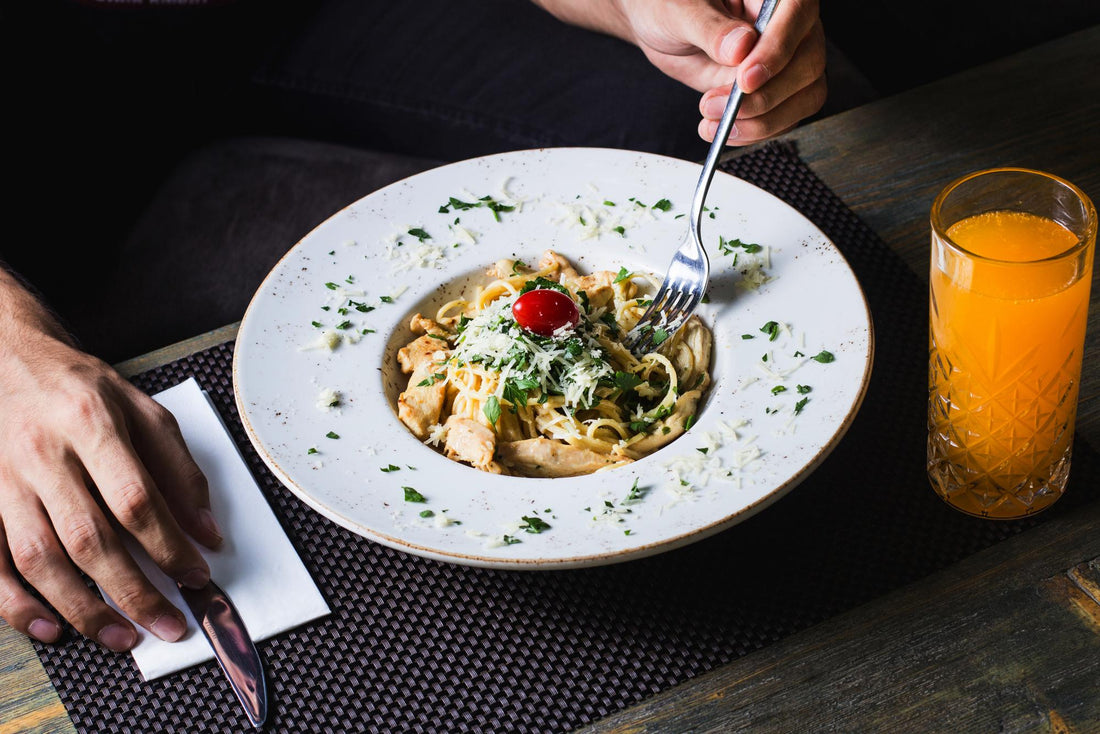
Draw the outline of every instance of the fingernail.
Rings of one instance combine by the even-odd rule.
[[[720,118],[723,114],[729,98],[721,96],[715,95],[704,101],[703,110],[703,115],[708,118]]]
[[[28,628],[28,632],[31,636],[40,641],[46,643],[50,643],[54,642],[60,637],[61,629],[59,625],[53,622],[41,618],[37,618],[31,622]]]
[[[222,532],[211,511],[204,508],[199,511],[198,516],[201,527],[206,531],[221,540],[223,536]]]
[[[199,589],[203,587],[209,582],[210,578],[209,573],[202,569],[193,569],[182,576],[180,582],[186,587],[194,589]]]
[[[749,32],[748,28],[740,27],[727,34],[720,44],[719,54],[722,61],[732,65],[744,54],[738,55],[738,49],[743,40]]]
[[[153,623],[150,628],[153,633],[162,640],[170,642],[174,642],[183,637],[186,632],[186,624],[174,615],[166,614],[157,618]]]
[[[771,72],[762,64],[756,64],[747,70],[743,77],[743,86],[754,91],[758,89],[766,83],[771,77]]]
[[[739,131],[737,127],[736,123],[731,126],[731,128],[728,137],[729,140],[735,139],[739,137]]]
[[[110,649],[117,652],[124,652],[130,649],[136,641],[136,632],[132,629],[121,624],[115,623],[102,628],[98,636],[98,640],[101,644]]]

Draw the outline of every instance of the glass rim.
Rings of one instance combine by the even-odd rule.
[[[934,201],[931,209],[930,220],[932,231],[946,246],[960,254],[976,260],[1008,266],[1026,266],[1056,261],[1074,256],[1094,242],[1097,234],[1097,211],[1091,199],[1078,187],[1060,176],[1040,170],[1018,167],[997,167],[972,172],[959,177],[944,187]],[[1078,237],[1076,242],[1061,252],[1047,257],[1031,260],[1005,260],[978,254],[960,245],[949,236],[940,218],[941,209],[946,198],[960,186],[973,179],[999,173],[1021,173],[1031,175],[1057,183],[1069,190],[1085,205],[1087,219],[1084,234]]]

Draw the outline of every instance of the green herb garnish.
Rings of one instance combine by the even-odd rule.
[[[521,518],[525,523],[518,528],[530,533],[539,534],[546,530],[551,529],[550,525],[540,518],[536,516],[524,516]]]
[[[501,415],[501,410],[499,400],[495,395],[489,397],[483,408],[483,412],[486,418],[489,420],[490,424],[495,426]]]

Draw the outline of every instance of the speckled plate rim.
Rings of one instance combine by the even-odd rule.
[[[361,536],[397,550],[443,562],[505,570],[552,570],[611,564],[645,557],[682,547],[714,535],[744,521],[779,500],[813,473],[843,439],[855,419],[865,397],[873,367],[875,343],[873,321],[863,290],[843,255],[818,227],[777,197],[737,178],[740,184],[753,188],[786,208],[821,237],[847,269],[862,306],[862,318],[866,324],[866,348],[863,357],[864,367],[851,403],[829,440],[819,447],[812,457],[766,495],[713,522],[651,542],[610,552],[517,559],[441,550],[427,545],[416,543],[356,521],[322,502],[288,473],[261,440],[250,419],[249,411],[242,398],[241,383],[240,347],[258,295],[267,287],[285,261],[319,229],[342,216],[362,201],[423,175],[418,174],[371,193],[339,210],[318,225],[287,251],[265,278],[246,310],[238,335],[232,368],[234,396],[239,415],[247,435],[257,453],[279,481],[300,499],[324,517]],[[560,148],[519,151],[452,163],[440,168],[468,165],[472,163],[532,154],[552,155],[555,151],[639,156],[690,165],[677,159],[613,149]],[[716,176],[734,178],[719,171]]]

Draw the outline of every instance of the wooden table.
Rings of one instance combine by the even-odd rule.
[[[749,655],[586,728],[584,732],[783,731],[1100,731],[1100,502],[1091,501],[1078,511],[1026,532],[928,578]],[[928,210],[936,193],[957,174],[994,166],[1021,166],[1047,170],[1068,178],[1100,202],[1100,27],[1094,27],[1001,61],[803,127],[787,135],[814,171],[922,277],[927,277]],[[28,641],[0,622],[0,732],[70,732],[74,729]],[[1078,422],[1079,434],[1100,448],[1100,298],[1092,299]],[[132,375],[233,337],[235,324],[119,365],[123,373]]]

